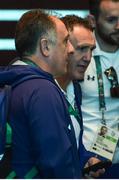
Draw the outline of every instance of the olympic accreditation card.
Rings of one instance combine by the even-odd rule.
[[[90,150],[95,153],[108,159],[112,161],[113,157],[115,151],[119,136],[119,133],[112,129],[102,124],[100,124],[99,129],[98,127],[97,133],[95,137]]]

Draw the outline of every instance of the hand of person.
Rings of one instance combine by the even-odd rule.
[[[90,172],[82,175],[84,175],[84,178],[89,178],[87,179],[93,178],[97,178],[101,176],[103,173],[104,175],[105,169],[106,168],[100,168],[95,171],[93,170],[88,171]],[[98,158],[94,157],[92,157],[92,159],[91,157],[85,165],[84,168],[86,168],[90,167],[95,164],[99,164],[97,163],[101,162]]]

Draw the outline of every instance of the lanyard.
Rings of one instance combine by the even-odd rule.
[[[74,116],[77,120],[80,125],[80,128],[82,128],[81,125],[81,116],[80,116],[78,108],[77,108],[75,104],[76,109],[75,107],[74,109],[67,99],[66,98],[68,105],[68,110],[69,114]]]
[[[102,73],[102,69],[100,60],[99,56],[94,56],[96,66],[97,74],[98,86],[99,100],[99,109],[101,110],[102,114],[102,119],[101,123],[105,125],[106,125],[106,121],[104,115],[106,108],[105,98],[104,93],[104,87]]]
[[[77,108],[80,115],[80,125],[81,129],[83,129],[83,125],[82,114],[81,108],[82,100],[82,94],[80,85],[78,81],[76,80],[77,81],[73,81],[74,90],[75,98],[75,105],[74,103],[75,108]]]
[[[75,118],[79,117],[77,118],[80,119],[80,117],[77,107],[76,109],[72,107],[73,106],[69,103],[68,102],[69,105],[68,110],[70,114],[70,115],[74,115]]]

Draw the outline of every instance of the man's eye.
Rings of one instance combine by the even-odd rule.
[[[67,45],[68,43],[68,39],[65,39],[64,41],[64,45]]]
[[[65,41],[66,45],[68,43],[68,39],[66,39]]]
[[[95,47],[97,46],[92,46],[94,47],[91,47],[91,51],[92,51],[97,48]]]
[[[110,17],[106,19],[108,20],[107,21],[110,23],[114,23],[119,19],[115,17]]]
[[[80,47],[80,49],[79,47],[80,51],[84,52],[88,50],[88,47]]]

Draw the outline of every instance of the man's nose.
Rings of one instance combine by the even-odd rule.
[[[93,51],[89,50],[84,54],[84,58],[83,59],[88,62],[92,61],[91,60],[92,52]]]
[[[74,48],[70,41],[68,41],[68,51],[69,55],[70,53],[74,53]]]

